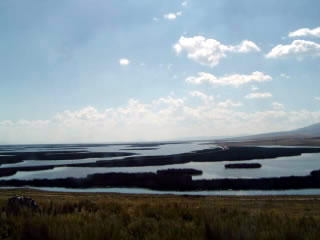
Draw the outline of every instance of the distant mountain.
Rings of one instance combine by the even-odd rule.
[[[231,138],[231,136],[193,136],[195,137],[190,137],[176,138],[171,141],[212,141],[222,139]],[[232,138],[239,137],[241,136],[237,135],[236,136],[232,136]]]
[[[320,137],[320,123],[316,123],[318,124],[313,124],[313,125],[302,128],[292,131],[293,133],[307,136],[314,137]]]
[[[226,139],[221,139],[219,140],[238,141],[259,140],[273,140],[289,138],[311,138],[320,137],[320,123],[318,123],[309,126],[290,131],[276,132],[260,134],[253,135],[241,137],[234,137]]]

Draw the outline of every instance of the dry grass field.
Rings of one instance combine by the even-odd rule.
[[[294,239],[320,239],[320,196],[263,196],[255,197],[193,196],[114,194],[94,193],[68,193],[46,192],[34,190],[22,189],[18,190],[0,190],[0,239],[88,239],[92,240],[97,239]],[[39,204],[39,208],[36,212],[29,209],[23,209],[16,215],[6,212],[7,198],[17,194],[31,197]]]

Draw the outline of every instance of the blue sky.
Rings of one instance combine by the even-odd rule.
[[[320,59],[320,2],[315,0],[265,1],[234,0],[200,1],[191,0],[181,1],[106,1],[98,0],[34,1],[2,0],[0,4],[0,26],[1,30],[0,50],[0,143],[94,142],[162,140],[198,136],[226,136],[294,129],[320,121],[320,83],[319,79]]]

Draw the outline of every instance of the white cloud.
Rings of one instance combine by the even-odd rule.
[[[208,103],[213,101],[214,99],[214,97],[213,96],[209,96],[199,91],[193,91],[189,93],[191,94],[190,95],[194,97],[199,97],[203,102]]]
[[[290,79],[290,76],[284,73],[282,73],[281,72],[280,77],[288,79]]]
[[[320,97],[315,97],[315,100],[320,101]]]
[[[281,110],[284,109],[284,105],[280,103],[276,102],[273,102],[272,105],[273,109],[277,110]]]
[[[179,12],[173,13],[169,13],[164,15],[163,17],[166,19],[171,20],[175,20],[177,17],[182,15],[182,13],[180,10]]]
[[[301,40],[294,40],[291,44],[287,45],[278,45],[271,50],[266,56],[266,58],[278,58],[288,56],[294,56],[298,58],[299,60],[304,58],[306,56],[320,56],[320,44],[314,43],[316,42]]]
[[[46,120],[36,120],[4,121],[0,122],[0,138],[2,143],[66,143],[132,141],[153,141],[198,136],[219,136],[250,134],[274,131],[283,131],[309,125],[320,121],[320,111],[285,111],[281,109],[272,109],[265,111],[246,112],[233,107],[241,106],[232,100],[225,100],[217,103],[204,101],[197,104],[193,101],[194,96],[205,99],[210,96],[198,92],[187,98],[176,97],[173,93],[166,97],[156,99],[150,103],[143,103],[135,99],[130,99],[126,105],[106,109],[101,111],[91,106],[86,107],[77,111],[65,111],[57,114],[54,118]]]
[[[220,85],[225,86],[227,85],[235,87],[239,87],[240,85],[247,84],[253,82],[260,82],[271,81],[272,77],[261,72],[256,71],[249,75],[239,75],[241,74],[228,75],[221,77],[217,77],[209,73],[202,72],[198,73],[198,76],[191,76],[186,78],[186,82],[188,82],[194,84],[201,84],[206,82],[211,84],[214,85]]]
[[[175,94],[171,94],[167,97],[162,97],[153,101],[152,103],[157,105],[161,104],[165,104],[177,107],[185,105],[184,104],[184,100],[181,98],[177,98],[173,95]]]
[[[125,58],[121,58],[123,59],[120,59],[119,63],[120,61],[120,65],[125,66],[129,65],[130,63],[131,62],[127,59]]]
[[[221,102],[217,103],[217,106],[220,107],[224,108],[233,107],[241,107],[243,104],[240,102],[233,102],[232,100],[228,99],[228,100]]]
[[[189,58],[203,65],[207,65],[213,67],[220,63],[220,59],[221,59],[226,57],[228,53],[238,53],[259,52],[260,48],[254,43],[250,41],[246,40],[242,41],[239,45],[231,46],[233,45],[223,45],[218,41],[214,39],[207,39],[202,36],[197,36],[189,38],[181,36],[179,40],[173,47],[178,55],[180,53],[184,50],[187,54],[188,58]]]
[[[312,29],[306,28],[302,28],[297,30],[293,32],[290,32],[288,36],[292,38],[301,37],[320,37],[320,27],[319,27]]]
[[[251,86],[251,91],[258,91],[260,89],[256,86]]]
[[[197,97],[201,99],[205,105],[209,107],[210,108],[215,108],[213,107],[222,108],[238,107],[242,106],[242,103],[240,102],[235,102],[230,99],[224,100],[226,101],[216,102],[215,104],[214,99],[214,97],[213,96],[209,96],[202,92],[198,91],[192,91],[188,94],[193,97]]]
[[[268,98],[272,97],[272,94],[267,92],[261,93],[255,92],[257,93],[251,93],[247,95],[246,96],[247,99],[251,99],[264,98]]]
[[[154,16],[153,21],[157,21],[155,22],[159,21],[159,18],[155,17]]]
[[[187,7],[188,3],[187,1],[184,1],[184,3],[183,1],[181,5],[184,7]]]
[[[242,53],[257,52],[261,51],[259,47],[254,43],[251,41],[246,40],[242,41],[239,45],[231,47],[233,48],[232,50],[233,52]]]

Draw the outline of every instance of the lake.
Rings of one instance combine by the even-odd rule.
[[[77,178],[84,178],[91,174],[99,173],[122,172],[130,173],[147,172],[155,172],[158,170],[172,168],[191,168],[201,170],[204,174],[197,176],[193,176],[193,179],[212,179],[235,178],[264,178],[286,176],[307,176],[311,171],[320,169],[320,153],[310,153],[298,156],[284,157],[280,157],[272,159],[241,161],[243,163],[260,163],[263,167],[256,169],[225,169],[224,165],[230,163],[236,163],[231,161],[215,162],[191,162],[183,164],[178,164],[162,166],[130,167],[62,167],[57,166],[53,169],[40,171],[18,172],[12,176],[0,178],[0,180],[21,179],[21,180],[44,179],[51,179],[72,177]],[[133,153],[137,156],[152,156],[178,154],[207,149],[210,148],[220,148],[219,146],[211,144],[211,145],[203,144],[206,142],[185,142],[183,143],[176,143],[147,144],[144,146],[140,145],[124,144],[95,146],[61,145],[52,147],[38,145],[34,146],[30,145],[14,147],[9,148],[12,152],[55,151],[76,151],[103,152],[129,152]],[[213,191],[191,192],[180,192],[179,194],[222,195],[251,195],[280,194],[316,194],[320,193],[318,189],[311,189],[307,190],[267,191]],[[22,162],[10,164],[2,164],[0,168],[30,166],[38,166],[71,164],[122,159],[126,157],[112,157],[108,158],[94,158],[74,160],[61,160],[57,161],[51,160],[27,160]],[[97,189],[72,189],[72,191],[86,191],[136,193],[169,193],[178,194],[177,192],[165,192],[134,188],[101,188]],[[55,191],[71,191],[70,189],[56,188],[40,188]],[[0,152],[8,152],[7,145],[2,151],[0,146]]]

